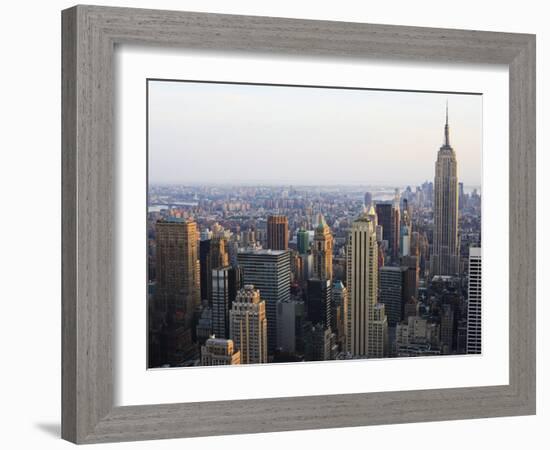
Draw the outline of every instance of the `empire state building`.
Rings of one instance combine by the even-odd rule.
[[[434,219],[433,242],[431,261],[431,275],[457,275],[459,270],[458,239],[458,183],[456,154],[450,144],[449,135],[448,112],[447,108],[444,132],[444,144],[440,147],[435,165],[434,196]]]

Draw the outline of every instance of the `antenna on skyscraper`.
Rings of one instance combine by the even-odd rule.
[[[444,147],[450,147],[449,131],[448,116],[448,99],[446,102],[446,120],[444,130]]]

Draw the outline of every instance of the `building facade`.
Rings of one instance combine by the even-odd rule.
[[[400,236],[400,246],[401,256],[409,256],[410,254],[411,237],[410,226],[406,224],[401,225]]]
[[[212,281],[212,329],[215,336],[219,338],[229,338],[229,314],[232,304],[236,297],[237,292],[242,288],[242,270],[238,267],[225,266],[213,269],[211,277]]]
[[[482,288],[481,277],[482,269],[481,252],[481,248],[472,246],[469,250],[468,287],[467,329],[466,344],[466,352],[469,354],[481,354],[482,348],[481,344],[482,318],[482,305],[481,292]]]
[[[413,297],[411,297],[404,305],[403,321],[408,321],[409,317],[414,317],[419,315],[419,302]]]
[[[229,266],[228,242],[226,238],[222,237],[214,237],[208,240],[204,240],[200,241],[200,256],[201,300],[207,300],[209,305],[212,305],[212,270],[217,268]],[[202,285],[206,283],[206,288]]]
[[[198,230],[195,222],[172,218],[156,222],[156,244],[157,258],[156,281],[156,302],[158,308],[184,316],[184,323],[188,327],[192,324],[194,313],[200,305],[200,289],[198,247]]]
[[[326,328],[321,324],[314,325],[307,321],[305,332],[304,330],[304,357],[306,361],[324,361],[332,359],[332,335],[331,330]]]
[[[333,249],[333,238],[330,229],[325,220],[322,214],[318,214],[318,222],[314,234],[314,239],[312,251],[314,262],[314,272],[313,276],[319,279],[332,280],[333,273],[332,269]]]
[[[231,339],[222,339],[213,336],[206,340],[205,344],[201,348],[201,366],[208,366],[231,365],[241,364],[241,355],[240,351],[236,350],[234,343]]]
[[[290,300],[278,302],[277,307],[277,349],[283,353],[292,354],[296,353],[299,346],[297,346],[302,331],[305,312],[304,302],[296,299],[288,299]]]
[[[290,255],[289,251],[277,251],[261,249],[243,249],[237,254],[238,263],[243,272],[243,284],[248,285],[253,285],[260,290],[262,298],[266,302],[266,306],[268,323],[268,349],[271,354],[275,351],[277,344],[277,303],[280,301],[287,301],[290,297],[290,283],[291,279],[290,260]]]
[[[397,260],[399,255],[400,227],[400,214],[398,202],[376,202],[376,212],[378,223],[382,228],[382,239],[388,242],[389,257],[390,255],[393,260]]]
[[[441,351],[442,354],[449,354],[453,353],[454,347],[455,325],[455,313],[453,308],[451,304],[443,304],[441,308],[440,317],[440,321],[441,333],[440,335]]]
[[[309,232],[303,228],[300,228],[297,232],[297,250],[299,254],[304,255],[302,254],[307,254],[309,251]]]
[[[385,305],[385,310],[387,317],[388,326],[393,327],[403,319],[404,306],[403,285],[405,268],[401,267],[388,266],[380,267],[380,293],[379,302]]]
[[[377,303],[378,287],[378,248],[376,237],[375,225],[365,212],[353,222],[348,238],[347,251],[347,286],[349,298],[348,319],[348,338],[347,351],[354,356],[369,357],[369,322],[374,318],[374,307]]]
[[[211,270],[209,256],[210,255],[211,233],[207,231],[200,232],[201,237],[199,243],[200,281],[200,295],[201,301],[207,302],[211,295],[211,286],[209,274]]]
[[[306,308],[308,320],[312,322],[314,325],[321,324],[327,328],[331,327],[332,303],[332,281],[325,279],[314,279],[307,280]]]
[[[288,228],[288,220],[286,216],[282,215],[269,215],[267,222],[267,248],[273,250],[287,250],[288,248],[289,235]]]
[[[241,364],[259,364],[268,362],[267,345],[267,325],[266,306],[265,301],[260,298],[260,291],[251,285],[246,285],[238,292],[230,312],[230,337],[241,354]]]
[[[368,329],[369,334],[368,343],[368,358],[383,358],[387,356],[388,346],[388,324],[384,305],[379,303],[372,307],[372,311]]]
[[[337,340],[341,350],[345,350],[346,349],[348,325],[348,312],[349,300],[348,291],[340,279],[333,282],[332,291],[332,302],[331,325],[332,331],[336,334]]]
[[[440,275],[456,275],[459,271],[458,215],[458,165],[455,150],[450,146],[448,116],[447,112],[444,130],[444,143],[440,148],[435,165],[434,192],[434,219],[433,242],[431,260],[431,276]]]
[[[396,356],[400,357],[417,356],[428,356],[440,354],[440,327],[436,323],[430,322],[427,319],[416,316],[411,316],[405,321],[397,325],[396,330]]]

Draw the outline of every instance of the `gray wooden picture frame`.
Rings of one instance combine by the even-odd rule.
[[[535,35],[259,17],[88,6],[76,6],[62,12],[62,432],[63,438],[76,443],[87,443],[358,426],[381,424],[535,414]],[[259,52],[335,58],[384,58],[422,61],[503,64],[509,67],[509,163],[510,173],[509,384],[498,386],[246,400],[114,407],[113,399],[113,350],[114,272],[113,251],[114,235],[113,212],[114,204],[113,57],[115,45],[125,43],[226,51]]]

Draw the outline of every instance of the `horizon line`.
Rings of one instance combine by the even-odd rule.
[[[269,187],[363,187],[386,188],[413,187],[420,186],[426,182],[434,184],[433,180],[425,180],[421,182],[396,184],[394,183],[385,184],[377,183],[372,184],[360,183],[325,183],[321,184],[309,183],[285,183],[255,182],[184,182],[149,182],[147,187],[154,186],[188,186],[192,187],[199,186],[226,186]],[[463,183],[465,187],[477,187],[481,188],[482,184],[477,184],[467,183],[459,181],[459,183]]]

